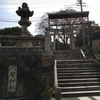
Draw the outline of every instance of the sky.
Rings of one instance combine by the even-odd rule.
[[[40,19],[43,14],[44,16],[44,13],[49,12],[58,11],[62,9],[68,8],[69,9],[74,9],[78,11],[82,11],[80,10],[80,6],[77,4],[78,0],[1,0],[0,3],[0,29],[4,29],[3,28],[19,26],[18,22],[20,19],[20,17],[16,14],[16,10],[18,10],[18,7],[21,7],[23,2],[29,3],[28,4],[28,5],[30,9],[30,11],[34,11],[34,15],[29,19],[32,23],[31,26],[28,27],[28,30],[34,35],[37,33],[34,33],[36,23],[39,22]],[[83,4],[83,11],[89,11],[89,20],[94,21],[100,25],[100,0],[82,0]]]

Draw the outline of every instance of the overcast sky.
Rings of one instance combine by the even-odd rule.
[[[34,11],[34,15],[30,19],[31,22],[32,20],[32,25],[28,28],[31,33],[34,34],[34,31],[35,25],[39,20],[39,19],[45,12],[58,11],[61,9],[68,8],[68,9],[72,8],[70,9],[76,9],[74,10],[80,11],[80,7],[76,5],[77,1],[78,0],[1,0],[0,3],[0,30],[1,28],[12,27],[19,26],[18,23],[18,22],[20,19],[20,17],[14,12],[19,9],[18,8],[20,5],[20,8],[23,2],[29,3],[28,4],[28,5],[31,11],[33,10]],[[89,15],[89,19],[93,21],[94,21],[100,25],[100,0],[83,0],[83,3],[85,3],[83,7],[83,11],[90,11]]]

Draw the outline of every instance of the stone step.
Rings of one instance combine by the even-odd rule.
[[[59,83],[58,86],[61,87],[70,87],[83,86],[93,86],[100,85],[100,82],[92,81],[94,82],[76,82],[64,83]]]
[[[72,68],[70,69],[74,68],[72,69],[77,68],[75,69],[79,68],[81,69],[82,68],[95,68],[100,69],[100,66],[98,65],[57,65],[57,68],[69,68],[67,69]]]
[[[72,68],[74,67],[70,67],[60,68],[62,67],[56,69],[59,70],[92,70],[96,69],[100,70],[100,67],[96,66],[98,67],[76,67]]]
[[[57,73],[58,76],[69,76],[73,77],[73,75],[100,75],[100,72],[93,72],[89,73]]]
[[[95,61],[96,63],[96,60],[94,59],[77,59],[79,60],[75,59],[70,59],[72,60],[57,60],[58,62],[62,62],[60,61],[64,62],[68,61],[66,62],[71,62],[75,61],[76,62],[88,62]]]
[[[89,91],[100,90],[100,86],[78,86],[74,87],[61,87],[61,92],[71,92],[74,91],[72,92],[77,91]]]
[[[88,82],[86,81],[91,82],[96,82],[100,83],[100,80],[83,80],[85,81],[81,80],[76,80],[78,81],[74,80],[71,81],[70,79],[69,81],[65,80],[64,81],[58,80],[58,84],[63,83],[71,83],[78,82],[76,83],[84,82]]]
[[[83,69],[84,72],[89,70],[93,70],[94,71],[99,70],[100,72],[100,68],[85,68],[84,69],[80,68],[82,69],[78,68],[79,69],[72,68],[74,69],[70,68],[71,69],[65,68],[57,68],[57,71],[82,71]]]
[[[96,63],[77,63],[79,62],[75,63],[71,62],[72,63],[57,63],[57,66],[82,66],[80,65],[84,66],[88,66],[86,65],[92,66],[90,65],[95,66],[93,65],[98,66],[98,64]]]
[[[73,63],[58,63],[60,64],[56,63],[57,66],[81,66],[79,67],[83,66],[100,66],[100,65],[98,65],[98,64],[94,62],[95,63],[77,63],[79,62],[75,63],[71,62]]]
[[[66,72],[70,73],[74,73],[72,74],[77,73],[90,72],[100,72],[100,70],[96,69],[92,70],[83,70],[79,69],[81,70],[59,70],[56,72],[61,73],[68,73]]]
[[[63,76],[59,75],[58,74],[58,79],[72,79],[76,78],[74,79],[81,78],[100,78],[100,75],[77,75],[69,76],[61,75]]]
[[[77,76],[75,77],[80,76],[82,77],[90,75],[91,76],[98,76],[96,77],[100,76],[100,73],[91,73],[85,74],[87,73],[83,74],[85,73],[69,73],[71,74],[63,73],[59,73],[56,75],[61,76],[63,76],[61,77],[66,76],[70,77]]]
[[[93,91],[83,91],[75,92],[77,91],[73,92],[62,92],[61,95],[62,98],[69,97],[75,97],[88,96],[99,96],[100,94],[100,90],[97,90]]]
[[[57,60],[57,64],[61,64],[64,63],[62,64],[71,63],[95,63],[97,62],[93,59],[94,60]]]
[[[91,82],[95,81],[100,82],[100,78],[81,78],[79,79],[58,79],[58,83],[63,83],[76,82]]]

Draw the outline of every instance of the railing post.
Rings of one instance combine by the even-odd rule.
[[[61,100],[61,91],[60,87],[57,87],[55,90],[55,96],[56,100]]]
[[[44,38],[45,36],[44,41],[44,51],[46,52],[50,52],[50,36],[49,31],[48,33],[46,30],[45,34]]]

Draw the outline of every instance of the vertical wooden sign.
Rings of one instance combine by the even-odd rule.
[[[16,91],[16,87],[17,77],[17,65],[10,65],[8,68],[8,87],[7,85],[8,92],[15,92]]]

